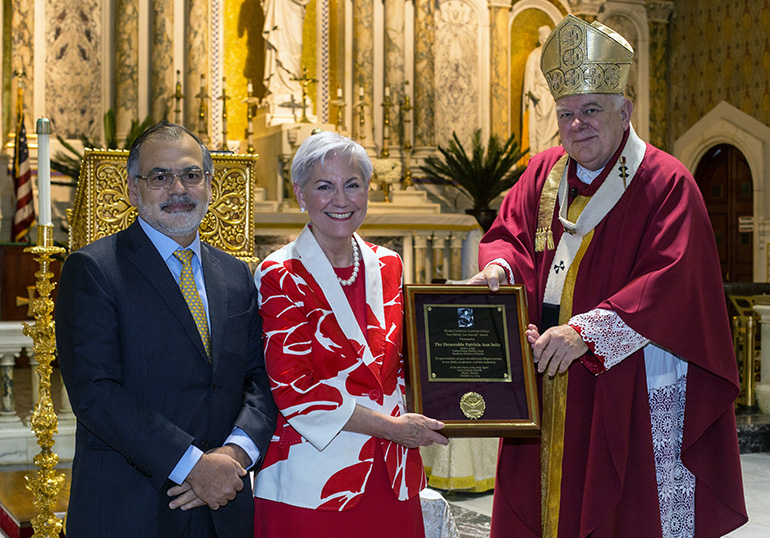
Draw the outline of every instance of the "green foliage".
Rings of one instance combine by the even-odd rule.
[[[68,152],[57,152],[51,160],[51,168],[75,180],[71,182],[53,182],[54,184],[74,186],[79,176],[83,155],[70,144],[59,136],[56,136],[60,143]],[[103,119],[104,125],[105,141],[103,145],[90,140],[84,135],[79,138],[85,148],[120,149],[117,136],[115,114],[113,109],[109,109]],[[122,149],[129,149],[136,138],[155,122],[148,116],[144,121],[132,120],[131,125]]]
[[[516,166],[528,150],[522,151],[513,134],[503,143],[497,135],[491,135],[486,148],[481,143],[481,129],[476,129],[472,137],[472,155],[469,156],[454,132],[447,148],[437,146],[441,156],[428,156],[420,168],[425,173],[459,189],[472,200],[474,209],[487,209],[492,201],[499,195],[514,185],[527,166]]]

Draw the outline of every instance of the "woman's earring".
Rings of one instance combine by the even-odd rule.
[[[300,207],[300,212],[304,213],[306,211],[305,207]]]

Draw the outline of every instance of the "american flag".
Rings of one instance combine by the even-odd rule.
[[[35,218],[28,146],[23,111],[20,111],[18,117],[13,166],[13,175],[16,198],[16,206],[12,229],[12,242],[29,242],[29,232]]]

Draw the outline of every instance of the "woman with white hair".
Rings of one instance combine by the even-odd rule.
[[[293,188],[301,210],[309,213],[310,222],[295,240],[266,258],[258,268],[254,279],[259,292],[266,362],[273,395],[280,412],[276,430],[255,483],[255,537],[331,536],[420,537],[424,535],[419,495],[426,482],[418,447],[449,441],[437,431],[444,427],[441,422],[404,410],[402,263],[396,252],[364,242],[356,232],[365,219],[372,165],[363,147],[351,140],[329,131],[310,136],[298,149],[292,165]]]

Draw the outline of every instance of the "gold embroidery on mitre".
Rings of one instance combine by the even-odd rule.
[[[541,69],[547,81],[551,92],[555,100],[567,96],[583,94],[623,94],[628,77],[634,52],[628,41],[615,31],[596,21],[590,24],[570,14],[556,26],[543,45],[541,57]]]

